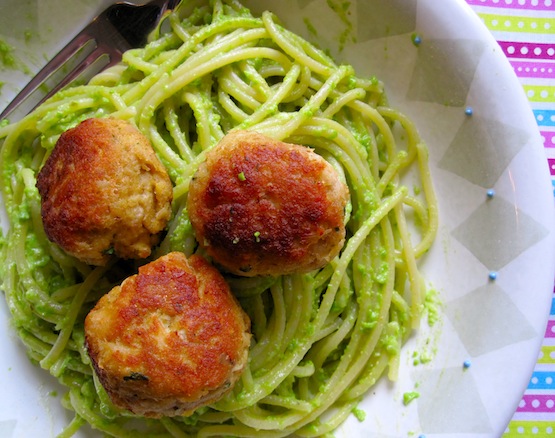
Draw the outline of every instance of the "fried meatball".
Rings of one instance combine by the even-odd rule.
[[[227,135],[209,152],[190,183],[187,205],[189,216],[199,242],[216,263],[233,274],[245,276],[289,274],[295,272],[306,272],[322,267],[339,253],[345,239],[344,210],[349,197],[348,189],[332,166],[308,147],[277,141],[255,132],[245,131],[233,131]]]
[[[250,321],[232,294],[222,275],[202,257],[194,255],[187,259],[183,253],[172,252],[140,268],[138,274],[128,278],[100,299],[85,321],[86,346],[97,376],[115,405],[139,415],[150,417],[185,415],[199,407],[216,401],[232,388],[247,362],[250,339]]]
[[[149,257],[152,248],[159,240],[159,234],[166,226],[171,214],[172,184],[164,167],[156,155],[148,139],[129,122],[112,118],[86,120],[61,135],[37,178],[37,185],[41,198],[41,213],[45,231],[49,239],[57,244],[70,254],[91,265],[105,265],[113,252],[117,257],[133,259]]]

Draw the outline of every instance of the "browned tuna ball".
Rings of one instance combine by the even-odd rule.
[[[193,255],[188,260],[183,253],[172,252],[138,269],[139,273],[126,279],[101,299],[85,319],[86,346],[97,376],[115,405],[139,415],[150,417],[185,415],[199,407],[216,401],[229,391],[240,376],[247,362],[250,339],[250,321],[232,294],[220,273],[202,257]]]
[[[171,214],[172,184],[164,167],[156,155],[148,139],[129,122],[113,118],[93,119],[86,120],[61,135],[37,178],[37,185],[41,198],[41,214],[47,236],[70,254],[89,264],[104,265],[109,259],[111,253],[123,258],[144,258],[150,255],[152,246],[158,243],[160,233],[166,226]]]
[[[187,205],[189,214],[197,239],[214,261],[233,274],[245,276],[289,274],[295,272],[306,272],[322,267],[339,253],[345,239],[344,211],[349,195],[347,186],[342,182],[334,168],[320,156],[307,147],[277,141],[257,133],[248,131],[235,131],[228,134],[209,152],[190,183]]]

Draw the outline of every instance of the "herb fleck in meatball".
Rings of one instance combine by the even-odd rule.
[[[183,253],[172,252],[138,269],[139,273],[126,279],[101,299],[85,319],[85,335],[87,349],[98,377],[115,405],[139,415],[151,417],[186,415],[199,407],[216,401],[229,391],[240,376],[247,362],[250,339],[250,321],[234,297],[221,274],[202,257],[194,255],[187,259]]]
[[[129,122],[111,118],[86,120],[61,135],[37,178],[37,185],[41,198],[41,212],[45,231],[49,239],[57,244],[70,254],[89,264],[104,265],[109,259],[111,253],[123,258],[144,258],[150,255],[152,246],[158,243],[160,233],[166,226],[171,214],[172,184],[164,167],[156,155],[148,139]]]
[[[339,253],[345,239],[344,210],[349,197],[348,189],[332,166],[320,156],[307,147],[276,141],[255,132],[235,131],[224,137],[220,143],[209,152],[190,183],[187,205],[189,214],[197,239],[216,263],[232,273],[245,276],[289,274],[295,272],[305,272],[322,267]]]

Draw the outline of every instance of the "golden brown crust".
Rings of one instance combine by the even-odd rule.
[[[98,377],[115,405],[138,414],[152,417],[186,414],[198,407],[215,401],[228,391],[239,377],[247,361],[250,338],[250,321],[231,293],[227,284],[219,272],[200,256],[192,256],[188,259],[181,253],[173,252],[139,268],[139,275],[131,276],[101,299],[87,317],[85,323],[86,346]]]
[[[111,118],[85,120],[77,126],[63,133],[37,177],[37,186],[42,199],[41,212],[46,235],[69,253],[89,264],[104,265],[110,257],[107,253],[111,250],[118,256],[124,258],[144,258],[150,255],[151,247],[158,242],[158,233],[165,228],[171,214],[172,184],[165,169],[157,157],[148,139],[128,122]]]
[[[232,273],[245,276],[286,274],[294,272],[306,272],[323,266],[339,253],[345,238],[344,211],[348,198],[348,188],[340,180],[334,168],[321,157],[308,148],[273,140],[258,133],[246,131],[236,131],[230,133],[207,155],[190,184],[187,206],[189,214],[197,239],[215,261]]]

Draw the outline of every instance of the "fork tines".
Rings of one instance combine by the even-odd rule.
[[[148,34],[153,30],[165,12],[176,8],[181,0],[154,0],[144,5],[136,5],[129,3],[117,3],[108,7],[81,31],[29,82],[3,111],[0,115],[0,120],[9,118],[13,121],[22,117],[27,114],[58,91],[77,80],[85,82],[95,74],[121,61],[122,55],[126,50],[146,44]]]

